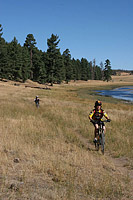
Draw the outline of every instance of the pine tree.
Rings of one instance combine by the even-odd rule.
[[[8,74],[7,76],[8,68],[8,59],[7,48],[8,44],[6,42],[4,38],[2,38],[2,34],[3,34],[2,30],[3,30],[1,23],[0,25],[0,78],[4,78],[8,79]]]
[[[21,67],[22,72],[21,70],[22,76],[22,81],[25,82],[29,77],[30,79],[30,71],[31,73],[30,66],[30,57],[28,49],[26,47],[22,47],[22,69]]]
[[[91,75],[90,79],[93,80],[94,80],[94,69],[92,63],[92,62],[91,60],[89,64],[90,66],[90,77]]]
[[[52,84],[50,85],[53,86],[53,83],[61,83],[64,78],[64,70],[63,61],[61,56],[60,49],[56,47],[58,47],[58,45],[59,41],[60,43],[59,36],[52,34],[50,38],[50,39],[47,40],[47,44],[48,46],[46,58],[47,58],[47,65],[46,63],[47,70],[48,82]]]
[[[104,71],[104,81],[108,81],[107,82],[111,80],[111,75],[112,73],[110,60],[108,58],[105,62]]]
[[[73,75],[73,79],[75,82],[77,78],[76,75],[76,60],[74,58],[71,60],[72,68]]]
[[[87,81],[89,78],[89,64],[87,60],[88,59],[82,58],[81,61],[81,80],[83,80]]]
[[[79,59],[76,59],[76,80],[81,80],[81,63]]]
[[[102,80],[102,72],[100,67],[96,65],[95,68],[95,80]]]
[[[43,61],[43,55],[42,51],[37,49],[36,47],[33,51],[33,80],[41,83],[45,83],[46,79],[46,74],[45,63]]]
[[[30,53],[30,61],[31,73],[30,78],[33,79],[33,49],[35,48],[36,42],[35,38],[34,38],[33,34],[28,34],[25,41],[24,46],[25,46],[29,49]]]
[[[21,75],[22,69],[21,71],[22,65],[22,57],[21,48],[22,48],[18,42],[15,36],[11,43],[9,43],[8,48],[8,56],[9,68],[8,75],[11,80],[18,80],[22,78],[22,73]]]
[[[63,52],[63,56],[62,54],[63,58],[63,59],[65,70],[65,80],[67,84],[70,80],[74,79],[73,78],[73,72],[71,59],[71,55],[69,49],[67,49]]]

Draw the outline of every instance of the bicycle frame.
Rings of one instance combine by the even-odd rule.
[[[39,108],[39,104],[40,103],[36,102],[36,107]]]
[[[96,147],[99,152],[99,146],[101,146],[101,150],[104,155],[104,150],[105,140],[105,136],[103,126],[103,122],[109,122],[106,120],[104,121],[99,121],[97,122],[98,126],[97,143],[96,141],[95,145],[95,149]]]

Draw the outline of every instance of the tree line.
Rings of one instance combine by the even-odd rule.
[[[100,66],[96,65],[95,59],[89,62],[86,58],[81,58],[81,60],[72,58],[69,49],[66,49],[61,55],[60,49],[58,46],[60,41],[59,36],[52,34],[50,38],[47,41],[47,45],[48,47],[46,53],[36,47],[36,41],[33,34],[28,34],[22,47],[14,36],[13,40],[10,42],[6,42],[4,38],[2,37],[3,31],[2,25],[0,24],[0,79],[6,79],[25,82],[28,79],[42,83],[49,83],[52,85],[55,83],[61,84],[64,80],[67,83],[72,80],[76,81],[77,80],[85,80],[83,81],[92,80],[105,80],[109,81],[111,78],[111,65],[109,59],[106,60],[104,64],[101,61]]]

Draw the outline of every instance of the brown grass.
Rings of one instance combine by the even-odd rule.
[[[104,103],[104,107],[112,120],[107,126],[106,149],[104,157],[100,152],[96,152],[92,144],[93,134],[93,126],[89,123],[88,116],[89,111],[93,108],[95,97],[89,99],[85,97],[81,98],[78,94],[79,88],[92,88],[103,85],[104,86],[120,84],[132,84],[132,79],[128,83],[126,78],[122,81],[116,80],[114,76],[113,81],[109,83],[98,81],[79,82],[66,84],[60,86],[56,85],[50,90],[39,90],[31,88],[25,88],[25,83],[15,87],[13,82],[4,83],[0,82],[0,95],[1,103],[0,108],[1,112],[0,121],[0,136],[1,140],[0,151],[0,161],[1,165],[0,170],[0,199],[4,200],[7,199],[57,199],[69,200],[105,199],[131,199],[132,193],[130,189],[132,182],[131,178],[132,160],[132,123],[133,109],[132,105],[125,104],[121,101],[120,105],[107,102]],[[39,95],[40,99],[40,108],[36,109],[34,102],[35,95]],[[123,167],[123,162],[119,160],[116,166],[115,159],[111,156],[123,158],[126,160]],[[28,86],[33,84],[31,81],[26,83]]]

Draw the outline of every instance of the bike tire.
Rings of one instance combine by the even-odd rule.
[[[97,145],[96,150],[99,151],[99,143],[97,143]]]
[[[98,152],[99,150],[99,139],[96,143],[95,141],[95,148]]]
[[[101,142],[100,140],[101,146],[101,150],[104,155],[104,151],[105,141],[105,137],[104,133],[102,133],[100,138]]]

